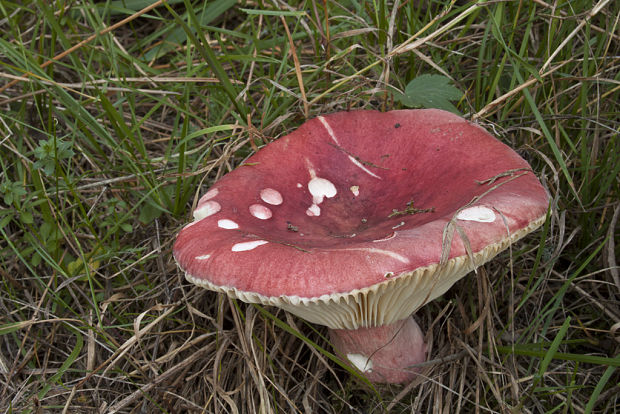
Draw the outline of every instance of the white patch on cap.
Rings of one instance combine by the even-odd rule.
[[[268,243],[268,241],[264,240],[256,240],[252,241],[244,242],[237,243],[233,245],[231,251],[236,252],[247,251],[252,250],[257,247]]]
[[[321,211],[320,207],[316,204],[312,204],[306,211],[306,213],[307,215],[312,217],[315,216],[320,216],[321,212]]]
[[[266,188],[262,190],[261,189],[260,195],[261,199],[266,203],[273,205],[279,205],[283,203],[283,198],[281,194],[281,193],[274,189],[270,188]]]
[[[392,229],[396,229],[404,225],[405,223],[406,222],[402,221],[400,223],[392,227]]]
[[[272,216],[272,212],[268,207],[258,204],[254,204],[249,206],[249,210],[252,215],[257,218],[262,220],[266,220],[271,218]]]
[[[210,258],[212,256],[209,254],[205,254],[207,255],[196,256],[195,259],[198,260],[206,260]]]
[[[326,129],[331,139],[338,145],[340,145],[331,127],[323,117],[319,116],[318,118]],[[369,170],[353,156],[349,155],[350,161],[354,163],[358,167],[368,174],[378,179],[382,178],[373,173]]]
[[[355,185],[350,187],[350,191],[352,192],[355,197],[359,196],[359,186]]]
[[[323,125],[327,131],[331,139],[338,145],[339,145],[339,143],[331,127],[324,118],[325,117],[319,116],[317,117]]]
[[[239,225],[235,222],[231,220],[227,219],[222,219],[218,220],[218,227],[225,229],[238,229],[239,227]]]
[[[337,193],[337,189],[332,182],[324,178],[314,177],[308,183],[308,189],[313,197],[313,202],[318,205],[323,201],[324,197],[330,198],[334,197]]]
[[[304,186],[300,183],[298,183],[296,184],[297,188],[301,188]]]
[[[202,197],[200,201],[205,201],[213,198],[219,194],[219,190],[218,188],[213,188],[206,192]]]
[[[375,178],[380,179],[382,178],[369,170],[359,161],[355,158],[353,156],[349,155],[349,158],[351,162],[368,174]]]
[[[221,210],[221,206],[218,202],[214,201],[207,201],[198,208],[193,212],[193,216],[195,220],[201,220],[218,212]]]
[[[373,242],[380,242],[387,241],[392,239],[397,236],[396,235],[397,232],[393,232],[392,234],[384,238],[380,239],[373,240]]]
[[[490,223],[495,221],[496,217],[495,213],[490,208],[482,206],[475,206],[464,209],[457,214],[456,218],[460,220],[470,221],[474,221],[486,223]]]
[[[359,371],[364,372],[372,372],[373,366],[372,360],[360,354],[352,354],[347,354],[347,358]]]
[[[350,248],[344,250],[351,251],[364,251],[370,253],[380,254],[388,256],[406,264],[410,263],[409,259],[393,251],[373,248]]]

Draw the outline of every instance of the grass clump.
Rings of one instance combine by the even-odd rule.
[[[325,1],[255,2],[176,0],[55,1],[0,2],[0,409],[9,412],[502,412],[604,413],[618,407],[619,294],[618,245],[620,146],[619,8],[616,2],[579,0],[572,2]],[[309,117],[338,110],[369,108],[385,110],[431,103],[406,97],[426,78],[445,86],[449,107],[489,129],[527,158],[553,198],[546,226],[419,312],[422,324],[434,334],[426,380],[399,387],[368,388],[320,351],[329,347],[322,330],[274,309],[258,309],[188,285],[169,253],[176,233],[188,220],[191,206],[208,185],[241,163],[260,146],[291,131]]]

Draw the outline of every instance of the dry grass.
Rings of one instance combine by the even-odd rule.
[[[274,2],[269,4],[189,1],[154,2],[151,10],[141,15],[139,1],[113,2],[120,10],[93,1],[31,1],[0,4],[0,410],[5,412],[338,413],[418,412],[437,413],[611,413],[619,411],[620,281],[618,266],[620,62],[619,8],[611,2],[487,2],[473,6],[436,2]],[[418,311],[417,320],[428,332],[429,360],[420,379],[406,385],[370,387],[330,360],[325,328],[308,324],[281,311],[236,302],[188,284],[170,256],[177,231],[188,221],[190,207],[211,183],[243,162],[257,147],[294,129],[308,116],[351,108],[396,109],[392,93],[421,73],[445,73],[466,95],[457,108],[495,133],[529,161],[552,197],[552,214],[543,229],[525,239]],[[185,24],[191,35],[167,36]],[[241,9],[282,11],[275,16]],[[199,27],[202,7],[212,7]]]

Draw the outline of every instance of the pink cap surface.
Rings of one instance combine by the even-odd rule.
[[[403,110],[384,113],[373,111],[340,112],[309,120],[292,133],[266,146],[235,170],[222,178],[201,198],[194,212],[195,220],[180,231],[174,247],[174,256],[191,281],[204,281],[205,286],[228,292],[250,292],[261,297],[315,298],[361,290],[397,279],[418,269],[436,267],[441,258],[444,229],[451,220],[464,232],[473,253],[481,252],[490,245],[504,246],[539,226],[544,220],[548,204],[547,195],[525,160],[482,128],[450,113],[438,110]],[[463,239],[457,233],[452,239],[448,259],[468,257]]]

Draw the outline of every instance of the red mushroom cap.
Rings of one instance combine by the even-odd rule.
[[[179,234],[173,249],[176,261],[192,282],[245,300],[280,306],[309,320],[340,329],[386,324],[405,318],[423,304],[444,293],[455,281],[543,223],[548,205],[547,194],[524,159],[480,127],[447,111],[423,110],[341,112],[312,119],[292,133],[265,146],[240,167],[223,177],[200,200],[194,212],[195,221],[186,226]],[[326,316],[326,307],[334,308]]]

